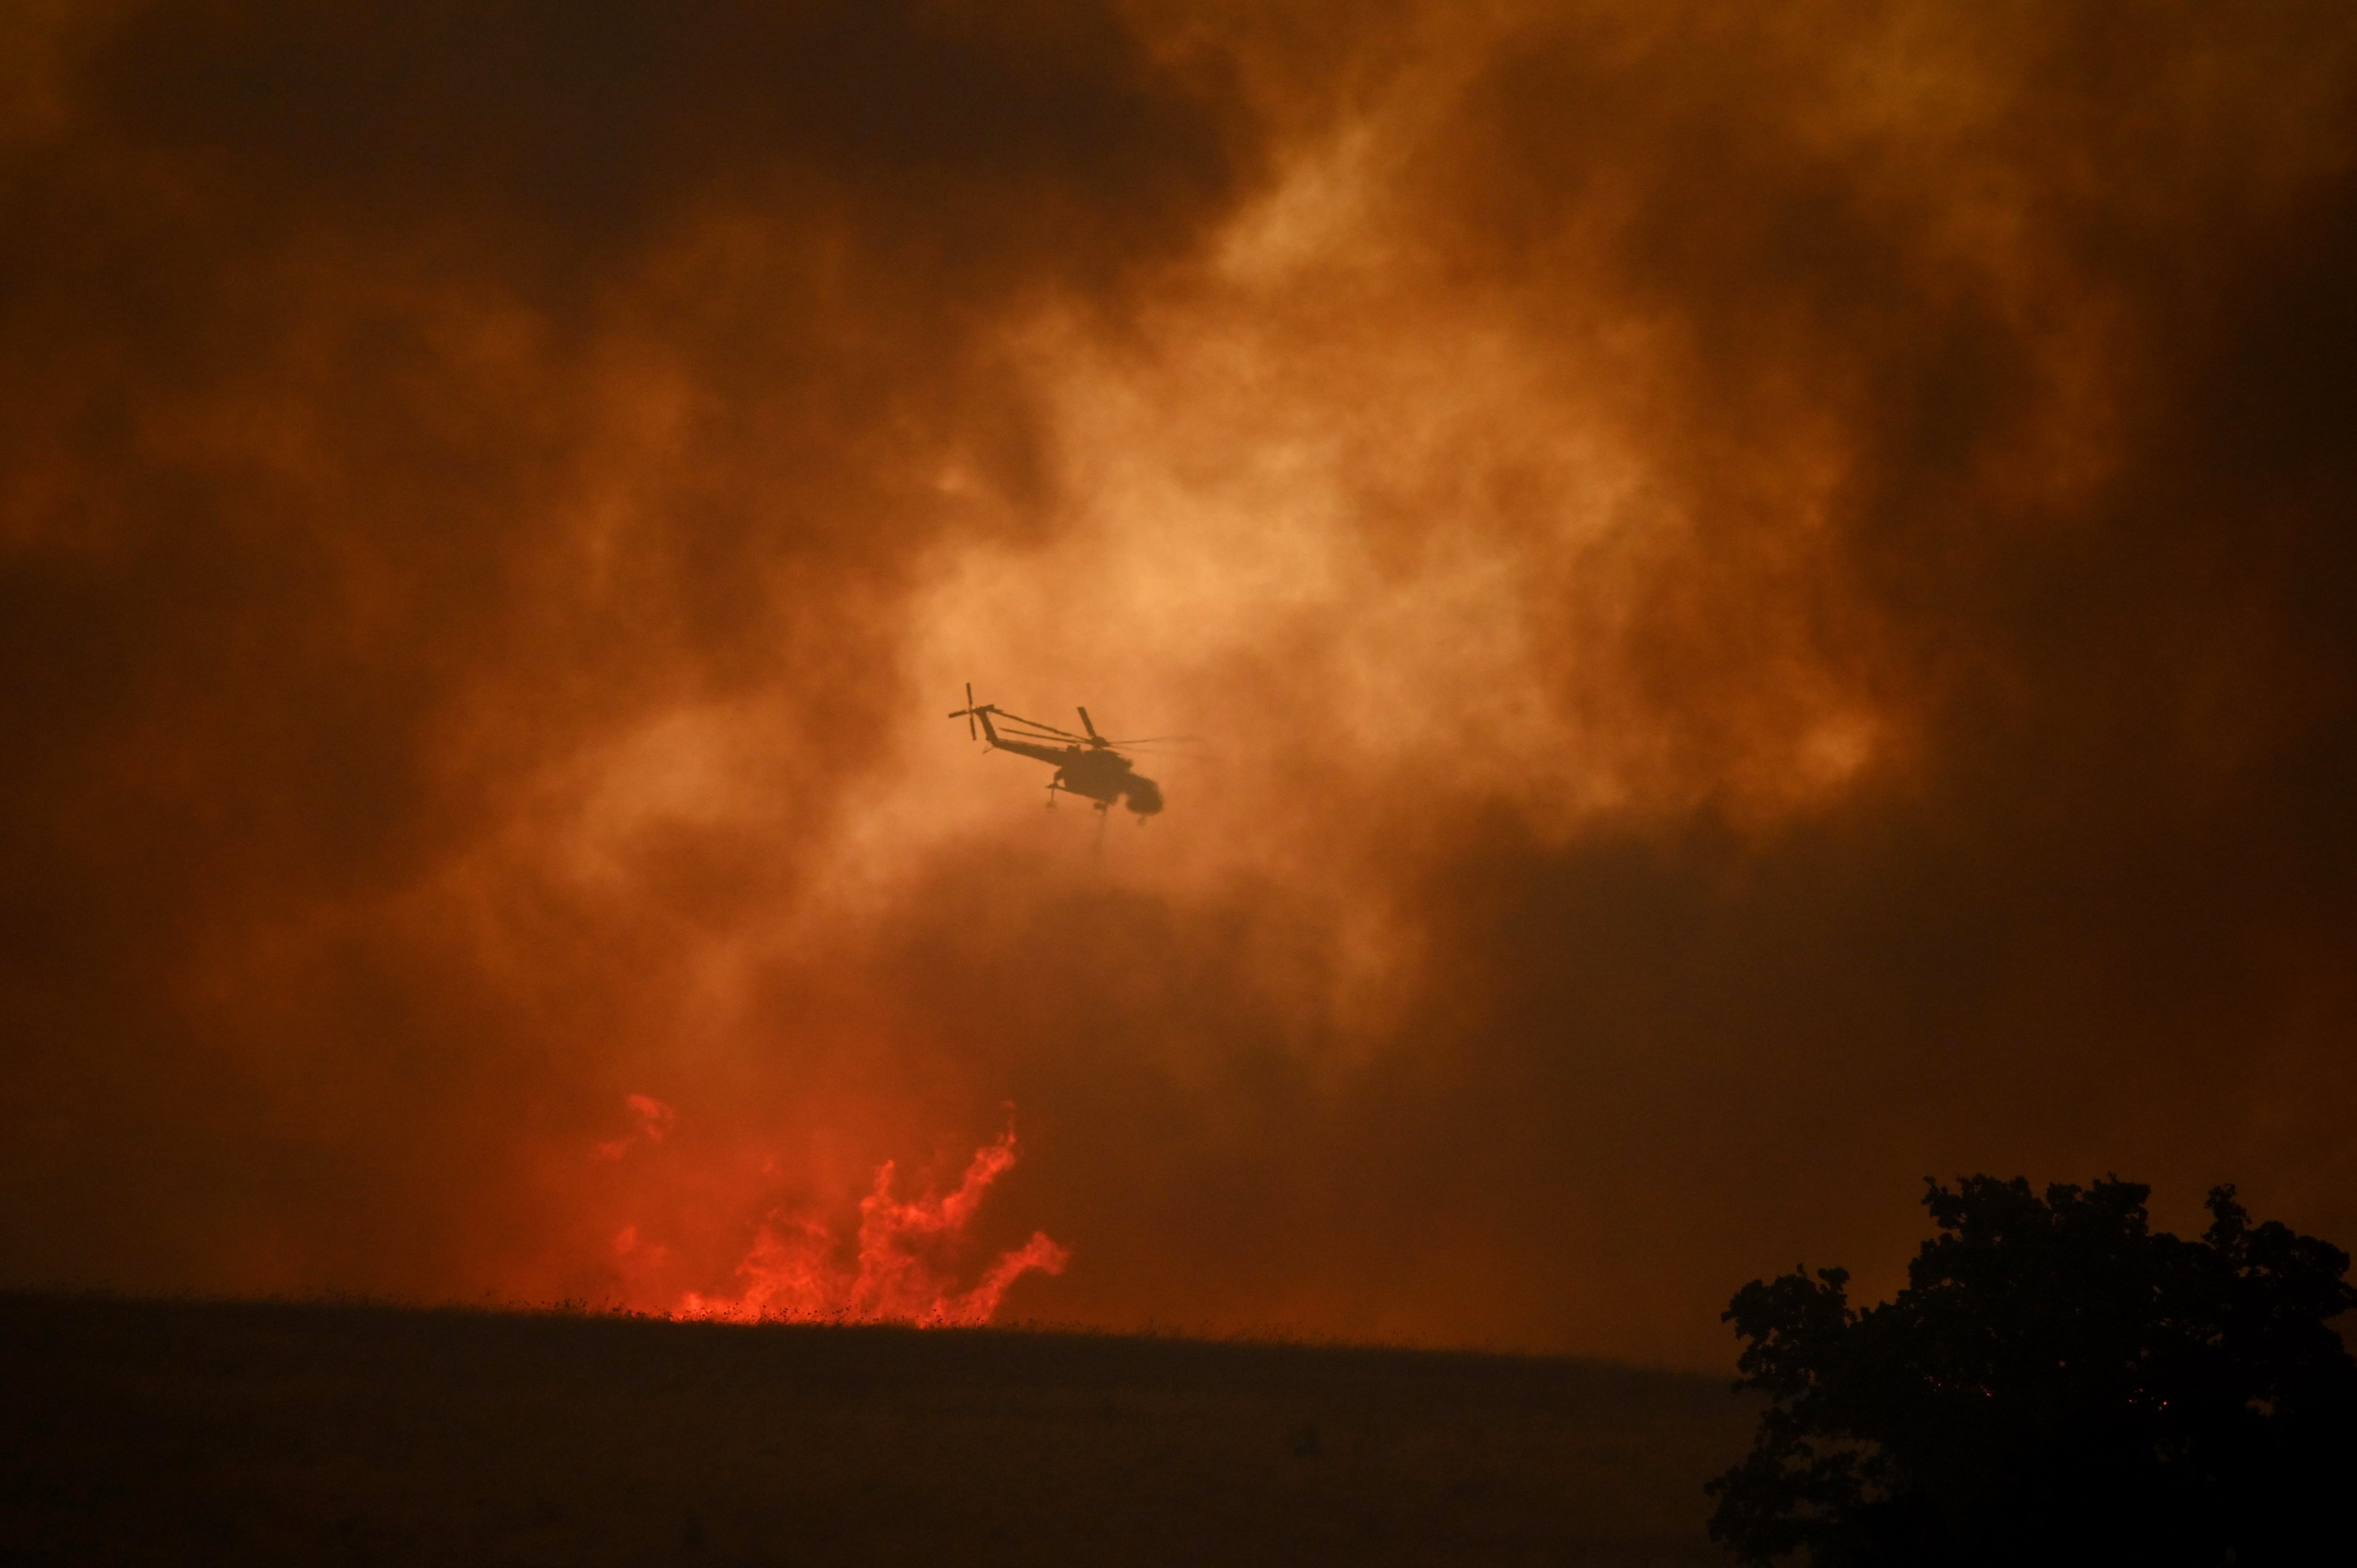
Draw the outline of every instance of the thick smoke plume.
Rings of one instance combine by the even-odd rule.
[[[19,5],[0,48],[0,709],[14,758],[0,777],[0,1253],[19,1283],[623,1299],[659,1244],[684,1291],[741,1309],[802,1245],[791,1218],[911,1203],[870,1181],[896,1155],[938,1192],[1018,1106],[1026,1155],[970,1216],[972,1254],[1040,1265],[997,1283],[1019,1316],[1553,1348],[1718,1365],[1727,1291],[1764,1269],[1900,1256],[1924,1174],[2133,1175],[2184,1206],[2218,1179],[2306,1231],[2357,1236],[2357,44],[2341,6],[1691,5],[693,4],[306,5]],[[946,714],[970,680],[985,702],[1211,743],[1146,762],[1169,807],[1143,829],[1039,808],[1044,769],[974,748]]]

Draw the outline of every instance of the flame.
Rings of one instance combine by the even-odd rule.
[[[905,1323],[921,1326],[981,1326],[992,1321],[1007,1289],[1026,1273],[1061,1273],[1070,1252],[1042,1231],[996,1259],[971,1287],[960,1288],[956,1265],[970,1225],[990,1187],[1018,1162],[1018,1144],[1012,1129],[975,1152],[954,1190],[903,1199],[895,1194],[896,1164],[888,1159],[877,1170],[872,1188],[860,1201],[856,1243],[848,1257],[829,1225],[807,1215],[773,1210],[763,1219],[734,1273],[741,1287],[733,1295],[688,1291],[675,1298],[657,1292],[655,1283],[674,1262],[671,1249],[648,1238],[636,1222],[622,1226],[610,1239],[612,1262],[635,1286],[627,1293],[662,1316],[738,1322]],[[632,1094],[628,1102],[641,1124],[634,1133],[595,1146],[596,1158],[615,1161],[639,1143],[661,1144],[673,1122],[673,1108],[649,1097]]]
[[[845,1268],[836,1258],[833,1237],[823,1225],[804,1218],[766,1220],[737,1273],[745,1288],[734,1298],[686,1294],[674,1316],[737,1321],[909,1322],[922,1326],[977,1326],[989,1323],[1009,1284],[1033,1268],[1053,1275],[1062,1271],[1070,1253],[1043,1232],[1035,1232],[1024,1246],[1001,1255],[971,1290],[956,1291],[946,1271],[946,1262],[989,1187],[1017,1161],[1016,1139],[1012,1131],[976,1152],[957,1189],[944,1197],[901,1200],[894,1197],[895,1165],[888,1159],[878,1169],[874,1188],[861,1202],[856,1267]]]

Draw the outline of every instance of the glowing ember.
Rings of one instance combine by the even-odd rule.
[[[593,1151],[595,1157],[601,1160],[619,1160],[639,1141],[658,1144],[664,1139],[676,1117],[673,1108],[650,1096],[633,1093],[626,1096],[626,1102],[639,1123],[633,1133],[596,1145]]]

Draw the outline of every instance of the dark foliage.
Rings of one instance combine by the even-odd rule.
[[[2148,1230],[2145,1186],[2114,1179],[2034,1193],[2028,1182],[1977,1176],[1925,1196],[1940,1234],[1924,1243],[1895,1300],[1859,1311],[1847,1305],[1846,1270],[1805,1271],[1745,1285],[1725,1315],[1743,1339],[1742,1384],[1770,1398],[1749,1456],[1709,1485],[1718,1500],[1711,1533],[1746,1563],[1765,1563],[1803,1550],[1814,1565],[2015,1563],[2056,1561],[2212,1565],[2345,1560],[2347,1500],[2357,1492],[2357,1367],[2327,1320],[2357,1305],[2344,1251],[2275,1222],[2252,1225],[2229,1186],[2210,1193],[2212,1224],[2198,1241]]]

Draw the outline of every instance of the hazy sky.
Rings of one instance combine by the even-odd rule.
[[[1071,1256],[1006,1296],[1017,1317],[1566,1349],[1719,1367],[1732,1289],[1804,1258],[1885,1285],[1921,1232],[1923,1176],[2144,1178],[2172,1225],[2225,1179],[2261,1214],[2357,1243],[2357,45],[2345,4],[1990,5],[686,3],[11,4],[0,20],[0,1282],[537,1300],[725,1288],[763,1216],[844,1218],[888,1158],[905,1193],[944,1192],[1013,1120],[1022,1152],[976,1219],[973,1266],[1042,1230]],[[1209,743],[1149,763],[1169,809],[1143,828],[1041,806],[1045,768],[982,751],[945,718],[965,683],[1017,712]],[[621,1227],[666,1249],[661,1282],[630,1277]]]

